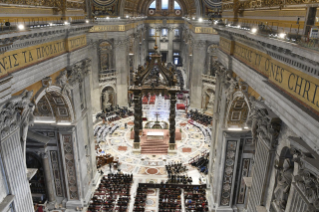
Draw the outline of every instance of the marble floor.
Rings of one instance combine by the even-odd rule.
[[[176,127],[181,129],[182,133],[182,140],[176,142],[176,154],[170,155],[155,155],[139,154],[133,153],[133,140],[129,138],[133,125],[128,124],[133,122],[133,117],[130,117],[113,122],[114,125],[119,125],[119,128],[111,135],[107,135],[104,137],[96,138],[100,143],[101,154],[110,154],[114,156],[116,160],[120,161],[119,169],[124,173],[133,173],[134,177],[134,182],[131,189],[131,194],[134,198],[138,184],[139,183],[159,183],[167,181],[167,174],[165,169],[165,165],[175,162],[180,162],[187,166],[188,170],[184,175],[187,175],[193,178],[193,184],[199,184],[199,180],[201,179],[202,183],[206,183],[206,176],[202,174],[195,168],[188,164],[191,159],[209,150],[209,144],[207,140],[199,129],[189,123],[184,110],[177,110],[176,121]],[[156,114],[160,114],[159,119],[161,121],[168,121],[169,100],[165,100],[164,98],[157,98],[154,105],[143,105],[143,112],[145,117],[148,117],[148,122],[156,119]],[[149,191],[148,199],[146,203],[148,212],[156,212],[158,207],[158,201],[157,201],[159,192],[157,189],[153,189],[153,191]],[[101,168],[105,174],[110,172],[108,165]],[[132,197],[130,211],[132,211],[134,200]],[[102,125],[102,122],[95,124],[94,129],[98,125]],[[112,170],[113,174],[117,172],[117,170]],[[177,103],[183,103],[180,99]],[[127,128],[124,127],[127,124]]]

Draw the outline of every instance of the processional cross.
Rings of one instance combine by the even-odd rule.
[[[157,38],[161,37],[159,36],[156,32],[154,36],[150,36],[154,38],[155,38],[155,44],[154,49],[157,50],[158,49],[157,42]]]
[[[155,114],[156,118],[156,122],[158,122],[158,120],[159,114],[157,113]]]

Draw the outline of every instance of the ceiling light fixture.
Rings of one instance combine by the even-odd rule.
[[[251,32],[254,33],[258,32],[257,31],[257,28],[252,28]]]
[[[24,30],[25,28],[26,27],[22,24],[19,24],[18,27],[19,30]]]
[[[233,131],[242,131],[242,128],[231,127],[226,130]]]

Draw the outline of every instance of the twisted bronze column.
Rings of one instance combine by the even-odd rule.
[[[169,92],[170,94],[170,115],[169,120],[170,126],[169,130],[170,138],[169,143],[169,148],[170,150],[174,150],[175,148],[175,136],[176,124],[175,120],[176,116],[176,108],[175,110],[176,102],[176,92]]]

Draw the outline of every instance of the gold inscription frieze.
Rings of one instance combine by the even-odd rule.
[[[229,40],[222,37],[220,37],[220,39],[219,46],[221,50],[222,50],[228,54],[232,55],[233,53],[234,45],[234,41]]]
[[[215,29],[214,29],[211,27],[195,27],[195,33],[204,34],[218,34]]]
[[[318,79],[307,74],[282,63],[281,62],[262,52],[235,41],[234,52],[234,57],[245,63],[247,65],[260,73],[268,78],[268,81],[274,84],[287,93],[307,106],[311,108],[318,113],[319,111],[319,79]],[[224,43],[222,48],[226,48],[228,46]]]
[[[6,52],[0,56],[0,78],[25,67],[35,64],[50,58],[55,57],[61,54],[72,51],[79,48],[83,47],[87,45],[86,39],[86,35],[78,36],[66,39],[63,39],[47,43],[21,49],[12,51]]]
[[[98,26],[94,26],[88,31],[92,33],[97,32],[112,32],[125,31],[125,26],[123,25],[96,25]]]

